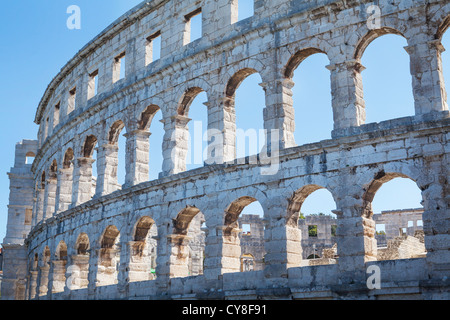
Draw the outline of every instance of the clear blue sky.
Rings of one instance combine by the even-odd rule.
[[[0,142],[3,155],[0,159],[0,243],[5,235],[9,189],[9,181],[6,174],[13,165],[15,143],[23,139],[36,139],[37,127],[33,122],[37,106],[47,86],[55,75],[76,52],[122,14],[138,4],[139,0],[116,1],[98,0],[93,1],[81,0],[74,1],[58,0],[37,1],[33,0],[5,1],[0,12],[0,31],[1,35],[0,50],[0,115],[2,120]],[[414,114],[409,69],[409,58],[403,48],[407,43],[400,36],[383,36],[372,43],[365,52],[362,62],[366,69],[363,73],[368,123]],[[296,113],[296,142],[300,144],[328,139],[332,128],[332,121],[329,72],[325,67],[329,62],[325,55],[317,54],[304,61],[295,73],[294,97]],[[262,110],[264,106],[264,97],[262,89],[258,84],[261,80],[258,75],[253,75],[244,81],[237,93],[236,104],[237,126],[245,130],[249,128],[262,129]],[[402,178],[396,184],[395,180],[378,192],[374,202],[375,213],[384,210],[419,206],[420,194],[414,183],[404,183]],[[331,198],[326,196],[326,191],[318,191],[309,197],[301,210],[307,213],[328,212],[336,207]],[[67,6],[77,4],[81,9],[81,30],[70,30],[66,28]],[[195,99],[189,114],[190,118],[203,121],[206,129],[206,107],[202,104],[206,97],[202,95]],[[162,140],[162,125],[155,120],[152,126],[151,147],[159,146]],[[152,157],[151,178],[157,178],[161,165],[162,157]],[[445,78],[450,82],[450,53],[443,53]],[[444,46],[450,48],[450,36],[448,31],[443,42]],[[256,204],[250,211],[259,211]],[[123,168],[118,174],[123,180]],[[118,143],[125,144],[122,137]],[[120,162],[124,162],[122,153]],[[193,165],[187,169],[197,167]]]

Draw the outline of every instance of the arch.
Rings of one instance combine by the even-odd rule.
[[[59,243],[55,251],[55,258],[56,258],[53,262],[53,271],[52,278],[53,276],[52,287],[52,292],[55,293],[63,292],[66,284],[66,271],[67,257],[68,259],[67,252],[67,245],[63,240],[59,242]]]
[[[376,39],[384,35],[391,34],[399,35],[407,40],[407,38],[399,31],[393,28],[389,27],[380,27],[382,28],[373,29],[368,32],[360,39],[356,45],[354,52],[353,57],[355,60],[360,61],[366,49],[369,45],[372,42]]]
[[[372,202],[375,196],[376,192],[380,189],[383,184],[392,180],[399,177],[404,178],[410,179],[415,182],[417,182],[414,179],[403,173],[397,172],[385,172],[383,169],[376,174],[368,187],[365,191],[363,197],[363,208],[362,215],[366,218],[372,218],[373,214],[372,207]]]
[[[185,91],[180,100],[178,105],[177,112],[178,115],[188,116],[189,112],[189,109],[192,103],[199,93],[204,92],[203,88],[197,87],[191,87]]]
[[[325,52],[319,49],[315,48],[306,48],[296,52],[289,60],[284,69],[283,73],[284,77],[288,79],[292,79],[295,71],[302,62],[310,56],[319,53],[327,54]]]
[[[119,138],[120,134],[125,126],[124,122],[121,120],[116,120],[111,126],[109,130],[108,137],[108,142],[113,145],[117,145]]]
[[[236,91],[242,82],[249,76],[253,74],[258,73],[255,69],[246,67],[236,72],[228,81],[225,89],[225,93],[227,98],[234,98],[235,96]]]
[[[97,143],[98,140],[97,140],[96,136],[92,135],[88,135],[85,139],[85,141],[82,148],[82,156],[87,158],[91,158],[92,157],[94,152],[94,148]]]
[[[76,254],[71,256],[72,265],[74,268],[71,273],[70,282],[66,283],[70,290],[76,289],[80,289],[87,288],[89,283],[89,270],[90,248],[90,241],[88,235],[83,232],[78,235],[75,245],[74,249]]]
[[[254,202],[258,199],[248,196],[243,196],[234,201],[226,208],[225,213],[225,217],[224,221],[225,231],[226,234],[230,233],[233,228],[239,228],[238,220],[239,216],[242,212],[245,207]]]
[[[72,148],[68,148],[65,153],[64,155],[63,164],[63,169],[69,169],[72,165],[74,158],[74,153]]]
[[[145,109],[140,115],[138,122],[138,129],[141,130],[149,130],[150,127],[153,119],[157,112],[161,110],[160,107],[154,104],[150,104],[150,105],[145,108]]]
[[[155,273],[156,265],[157,241],[155,238],[158,232],[154,220],[148,216],[142,216],[134,226],[133,237],[133,241],[130,242],[130,257],[128,278],[130,282],[141,281],[154,280],[156,277]]]
[[[58,170],[58,165],[56,160],[54,159],[51,164],[49,170],[50,175],[52,178],[56,178],[56,177]]]
[[[422,226],[418,226],[417,222],[423,223],[422,216],[423,211],[421,190],[414,179],[404,173],[396,172],[385,172],[383,170],[378,172],[368,187],[363,196],[364,204],[362,213],[364,218],[369,219],[374,222],[373,232],[369,232],[366,236],[376,244],[375,251],[373,248],[371,253],[378,260],[385,260],[408,259],[421,257],[425,257],[427,253],[425,245],[425,237]],[[407,181],[412,181],[420,195],[418,200],[420,203],[418,208],[408,208],[396,207],[392,208],[393,203],[390,203],[389,210],[384,211],[374,214],[372,206],[377,192],[386,184],[397,178],[409,179]],[[390,191],[389,194],[396,193],[395,191]],[[380,225],[382,232],[378,233]],[[390,201],[384,197],[383,201]],[[382,200],[379,197],[378,202]],[[365,250],[371,250],[370,247]]]
[[[76,241],[75,248],[77,254],[80,255],[87,255],[89,254],[90,246],[90,241],[88,235],[85,233],[80,233]]]
[[[333,116],[331,74],[329,69],[330,61],[326,52],[320,49],[313,47],[309,47],[298,51],[292,55],[284,69],[284,77],[290,80],[290,85],[283,89],[289,91],[285,94],[293,99],[287,99],[286,106],[288,114],[292,113],[291,117],[292,121],[291,129],[294,136],[295,144],[301,145],[331,138],[331,133],[334,127],[334,119],[338,117]],[[313,78],[310,74],[314,74]]]
[[[442,21],[439,26],[436,33],[435,38],[441,41],[443,36],[450,27],[450,15],[447,15]]]
[[[120,233],[117,227],[113,225],[109,225],[105,230],[101,238],[101,248],[104,249],[110,249],[114,248],[115,245]]]
[[[173,221],[173,233],[179,235],[187,235],[190,223],[191,223],[193,219],[200,211],[201,210],[194,206],[187,206],[185,209],[181,210],[177,216]]]
[[[311,184],[302,187],[294,192],[292,196],[289,201],[286,219],[286,224],[292,227],[297,227],[301,209],[304,202],[309,195],[316,191],[322,189],[326,189],[319,185],[315,184]]]
[[[335,257],[337,254],[337,245],[336,232],[339,224],[334,215],[334,211],[336,207],[334,196],[327,188],[317,184],[310,184],[302,187],[295,191],[289,201],[288,208],[287,223],[288,227],[299,230],[301,237],[301,241],[298,245],[300,246],[298,253],[304,260],[308,260],[311,253],[319,257],[325,257],[320,261],[316,261],[313,263],[305,261],[301,265],[324,265],[336,263]],[[302,210],[308,202],[308,208]],[[331,202],[327,201],[328,196]],[[327,209],[327,212],[322,211]]]
[[[188,205],[178,213],[177,217],[173,221],[173,231],[169,239],[170,246],[173,248],[172,251],[170,277],[186,277],[186,276],[203,274],[203,262],[205,238],[205,234],[201,227],[205,219],[203,213],[197,207]]]
[[[102,235],[100,241],[99,259],[98,264],[97,276],[98,286],[101,286],[117,284],[118,266],[120,259],[120,248],[121,247],[117,246],[119,238],[120,233],[117,227],[113,225],[109,225],[105,230]]]
[[[58,245],[55,252],[55,257],[56,255],[57,260],[67,260],[68,250],[66,243],[62,240],[61,240]]]

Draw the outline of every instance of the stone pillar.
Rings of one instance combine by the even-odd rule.
[[[56,175],[53,175],[48,178],[46,182],[43,209],[43,215],[44,213],[43,219],[45,220],[51,218],[55,213],[55,203],[56,199],[57,183],[57,179]]]
[[[90,255],[85,255],[79,254],[81,255],[72,255],[71,258],[72,263],[71,266],[70,274],[66,274],[66,278],[70,277],[71,281],[68,288],[72,291],[73,290],[84,289],[88,288],[89,282],[89,265]]]
[[[72,207],[73,207],[91,200],[92,196],[92,166],[95,160],[91,158],[81,157],[76,160],[76,164],[74,168],[73,181],[72,203]]]
[[[188,151],[189,132],[187,124],[191,119],[181,115],[177,115],[163,120],[165,133],[163,143],[163,168],[160,177],[164,177],[186,171],[186,159]]]
[[[221,164],[225,162],[234,160],[236,157],[236,116],[232,98],[223,97],[223,93],[221,94],[210,94],[208,103],[206,103],[208,110],[208,148],[211,148],[213,143],[216,146],[222,145],[221,150],[215,150],[213,159],[211,156],[212,152],[208,151],[209,159],[205,159],[208,164]],[[211,135],[215,135],[220,133],[221,137],[221,141],[216,141],[217,137],[211,142]]]
[[[150,132],[142,130],[136,130],[125,134],[126,140],[126,168],[125,187],[130,187],[149,180],[149,138],[151,134]]]
[[[89,256],[88,277],[88,299],[90,300],[94,300],[95,298],[96,292],[96,288],[98,284],[97,276],[98,272],[99,255],[98,257],[99,250],[91,247],[91,248]]]
[[[293,267],[297,267],[301,265],[302,257],[302,247],[301,243],[302,237],[301,231],[298,227],[298,219],[292,217],[286,218],[288,212],[289,204],[286,198],[277,193],[277,185],[272,185],[271,189],[265,210],[265,216],[267,220],[265,231],[265,244],[264,271],[265,277],[274,279],[278,284],[282,283],[283,279],[287,279],[288,268]]]
[[[29,284],[28,298],[29,300],[33,300],[37,298],[38,294],[37,290],[38,286],[37,283],[39,271],[30,271]]]
[[[57,293],[64,293],[64,289],[66,284],[66,265],[67,261],[65,260],[54,260],[56,261],[52,261],[53,266],[52,271],[52,294]]]
[[[97,255],[98,256],[96,280],[96,286],[100,286],[113,285],[118,284],[118,265],[119,261],[117,261],[117,253],[121,253],[118,249],[108,248],[100,248]]]
[[[111,193],[115,191],[120,189],[121,187],[118,183],[117,177],[118,163],[118,146],[110,144],[104,144],[98,148],[97,158],[98,164],[96,191],[95,196],[100,197]]]
[[[64,212],[64,211],[68,210],[71,204],[72,200],[72,194],[73,172],[73,167],[65,169],[59,169],[58,182],[57,188],[56,203],[55,205],[56,209],[56,213]]]
[[[153,280],[154,278],[151,272],[151,268],[150,253],[145,248],[148,244],[144,241],[129,241],[128,244],[129,255],[128,272],[128,276],[129,282],[144,281]]]
[[[422,115],[434,112],[448,110],[447,99],[447,94],[445,88],[441,55],[445,50],[440,41],[432,39],[431,41],[425,42],[413,43],[417,39],[413,38],[410,45],[404,48],[410,54],[410,64],[412,79],[413,92],[415,103],[415,111],[416,115]],[[418,40],[423,41],[425,37],[417,37]]]
[[[180,277],[185,277],[189,276],[189,265],[188,261],[189,255],[189,241],[191,238],[185,235],[172,234],[167,236],[168,252],[169,257],[168,262],[168,274],[169,278]]]
[[[241,253],[240,240],[239,235],[242,230],[238,228],[223,227],[223,228],[218,230],[222,237],[221,265],[221,269],[222,274],[227,273],[240,272],[240,261]]]
[[[32,225],[33,227],[43,220],[44,205],[45,189],[38,186],[36,191],[37,195],[36,200],[35,210],[33,214],[33,220]]]
[[[49,277],[50,267],[48,264],[44,264],[46,265],[40,266],[39,285],[39,289],[38,293],[39,297],[39,300],[47,300],[49,281]]]
[[[422,193],[424,201],[423,203],[424,211],[422,215],[425,245],[427,253],[427,262],[431,279],[443,279],[448,277],[450,273],[449,260],[450,262],[450,234],[449,223],[450,219],[449,200],[450,201],[448,179],[449,175],[448,162],[448,156],[442,158],[436,157],[430,157],[426,164],[427,171],[431,176],[427,177],[427,181],[434,181],[430,183]]]
[[[295,125],[295,115],[293,105],[293,94],[292,90],[294,83],[292,80],[284,78],[285,79],[276,79],[270,82],[260,84],[264,88],[266,99],[266,106],[264,110],[264,129],[267,130],[266,143],[271,144],[270,134],[270,130],[278,130],[278,137],[280,142],[279,149],[289,148],[296,146],[294,137]]]
[[[375,237],[376,228],[375,227],[375,222],[372,218],[373,212],[364,212],[360,199],[355,195],[347,194],[336,202],[337,208],[334,212],[337,216],[337,229],[336,233],[337,251],[339,259],[338,263],[340,272],[340,278],[342,283],[365,283],[366,279],[365,263],[369,261],[377,261],[377,243]]]
[[[361,72],[365,69],[358,60],[351,60],[330,65],[326,67],[331,71],[331,83],[332,103],[334,119],[334,125],[333,138],[336,133],[339,137],[339,131],[351,127],[356,127],[365,123],[366,116],[365,113],[365,104],[363,94],[363,85]]]

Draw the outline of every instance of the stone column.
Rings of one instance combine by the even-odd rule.
[[[37,195],[36,202],[35,211],[33,214],[33,220],[32,225],[33,227],[43,220],[44,205],[45,189],[38,186],[37,189]]]
[[[59,169],[58,182],[57,188],[56,203],[55,205],[56,209],[56,213],[64,212],[64,211],[68,210],[72,201],[72,195],[73,173],[73,167],[65,169]]]
[[[449,223],[450,219],[449,200],[449,192],[448,179],[449,175],[448,162],[448,156],[443,158],[435,157],[430,157],[426,162],[426,172],[431,175],[427,177],[427,181],[433,181],[422,191],[424,211],[422,215],[425,245],[427,253],[427,262],[432,279],[446,279],[450,273],[449,260],[450,262],[450,234]]]
[[[117,177],[118,163],[118,146],[110,144],[104,144],[98,148],[97,158],[98,164],[98,168],[96,190],[95,196],[100,197],[111,193],[115,191],[120,189],[121,187],[118,183]]]
[[[126,168],[125,187],[130,187],[149,180],[149,138],[151,134],[150,132],[142,130],[136,130],[125,134],[126,140]]]
[[[74,168],[73,181],[72,203],[72,207],[73,207],[91,200],[92,196],[92,166],[95,160],[91,158],[81,157],[76,160],[76,164]]]
[[[165,133],[163,143],[163,168],[160,177],[164,177],[186,171],[186,159],[188,151],[189,130],[187,124],[191,119],[181,115],[177,115],[169,118],[163,119]]]
[[[64,289],[66,284],[66,265],[67,261],[65,260],[54,260],[56,261],[52,261],[53,266],[52,271],[52,293],[64,293]]]
[[[415,103],[415,109],[416,115],[422,115],[434,112],[448,110],[447,99],[447,94],[445,88],[441,55],[445,50],[440,41],[432,39],[431,41],[425,42],[412,43],[404,49],[410,54],[410,66],[411,70],[413,91]],[[412,38],[410,42],[415,42],[416,38]],[[424,37],[417,37],[422,42]]]
[[[264,129],[267,130],[266,143],[271,144],[270,134],[270,130],[278,130],[278,137],[277,142],[280,141],[279,149],[289,148],[296,146],[294,137],[295,125],[295,115],[293,105],[293,94],[292,90],[294,83],[292,80],[284,78],[285,79],[276,79],[270,82],[260,84],[264,88],[266,99],[265,97],[266,105],[264,112]]]
[[[180,277],[185,277],[189,276],[189,265],[188,261],[189,255],[189,241],[191,238],[185,235],[172,234],[167,236],[168,251],[169,259],[168,274],[169,278]]]
[[[240,261],[241,251],[239,235],[240,229],[234,228],[226,230],[226,228],[221,224],[214,226],[209,226],[206,233],[205,244],[205,256],[203,273],[206,279],[211,280],[217,280],[223,273],[240,272]]]
[[[298,227],[298,218],[286,218],[289,206],[287,199],[278,194],[276,185],[272,185],[271,189],[265,210],[265,214],[267,221],[265,231],[265,244],[264,271],[265,277],[275,279],[279,284],[287,278],[288,268],[301,266],[302,256],[302,247],[301,243],[302,237],[301,231]]]
[[[336,233],[337,251],[339,259],[338,263],[340,272],[340,278],[342,283],[365,283],[366,276],[365,263],[369,261],[377,261],[377,243],[375,237],[376,228],[375,227],[375,222],[372,218],[373,211],[368,212],[363,209],[360,198],[358,200],[356,195],[349,194],[336,201],[336,205],[338,209],[333,212],[337,215],[337,229]]]
[[[36,299],[36,298],[38,294],[37,290],[38,284],[37,286],[38,274],[40,272],[36,271],[30,271],[29,286],[28,299],[31,300]]]
[[[363,85],[361,72],[365,69],[358,60],[351,60],[349,61],[339,62],[326,67],[331,71],[331,83],[332,103],[334,119],[334,125],[333,138],[336,134],[339,136],[341,130],[351,127],[356,127],[365,123],[366,116],[365,113],[365,104],[363,94]]]
[[[213,143],[215,146],[213,157],[211,157],[212,152],[208,151],[209,158],[205,160],[209,164],[221,164],[225,162],[234,160],[236,157],[236,125],[235,123],[236,119],[235,110],[233,104],[233,99],[225,97],[221,94],[215,94],[213,93],[209,95],[209,100],[206,104],[208,108],[208,148],[212,148]],[[211,142],[212,135],[218,135],[219,133],[221,137],[221,141],[216,141],[216,136]],[[220,147],[221,144],[221,149],[218,149],[216,146]]]
[[[70,258],[71,264],[66,270],[66,283],[64,297],[65,299],[78,300],[86,300],[88,297],[89,273],[89,263],[90,255],[78,254],[76,255],[71,255]]]
[[[129,282],[144,281],[153,280],[153,276],[151,273],[151,261],[149,260],[150,254],[145,250],[145,246],[148,244],[144,241],[129,241],[128,244],[129,256],[128,269],[128,273],[127,277],[129,280]]]
[[[39,289],[38,293],[39,297],[39,300],[47,300],[49,281],[49,276],[50,266],[47,264],[43,266],[40,266],[39,285]]]
[[[43,206],[43,215],[44,213],[43,219],[45,220],[52,217],[54,215],[55,211],[55,203],[56,195],[57,183],[57,179],[56,175],[49,177],[46,182],[45,191],[44,201]]]

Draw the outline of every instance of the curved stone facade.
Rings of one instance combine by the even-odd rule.
[[[35,196],[21,205],[32,211],[31,231],[16,235],[14,226],[23,223],[10,217],[4,245],[6,265],[15,256],[22,256],[21,272],[5,271],[1,297],[26,299],[254,298],[340,298],[344,296],[366,299],[387,295],[412,296],[428,299],[448,297],[449,253],[448,156],[449,116],[440,57],[443,48],[439,41],[449,25],[450,5],[447,1],[379,1],[379,27],[371,29],[367,7],[373,3],[362,1],[254,0],[254,16],[236,23],[235,0],[176,1],[172,0],[155,0],[142,3],[115,22],[78,52],[50,83],[38,107],[35,120],[40,127],[33,165],[27,165],[23,174],[33,181],[27,188]],[[366,125],[360,60],[367,46],[377,37],[389,33],[400,35],[408,41],[415,108],[414,116]],[[370,202],[381,185],[396,177],[407,177],[415,181],[422,192],[426,258],[376,262],[375,224]],[[292,97],[293,73],[305,58],[316,53],[325,53],[329,59],[334,125],[332,139],[301,146],[296,145],[293,134],[295,126]],[[338,265],[302,267],[301,231],[297,227],[301,205],[308,195],[321,188],[329,189],[336,203]],[[264,122],[271,152],[254,159],[236,159],[234,97],[239,84],[252,73],[260,74],[265,95]],[[186,171],[188,107],[200,92],[206,92],[209,132],[220,132],[223,138],[202,168]],[[238,218],[244,207],[258,200],[264,211],[264,255],[261,269],[242,273]],[[117,184],[117,138],[126,129],[126,178],[123,187]],[[152,120],[157,111],[162,112],[165,136],[162,147],[149,145]],[[160,178],[149,182],[149,151],[162,152],[164,160]],[[202,16],[202,38],[190,42],[187,36],[190,16],[200,12]],[[382,290],[368,290],[366,268],[377,264],[381,270]],[[151,40],[161,34],[161,59],[151,62]],[[119,75],[120,63],[125,63],[126,77]],[[97,169],[97,181],[92,180],[93,164]],[[92,158],[97,144],[97,162]]]

